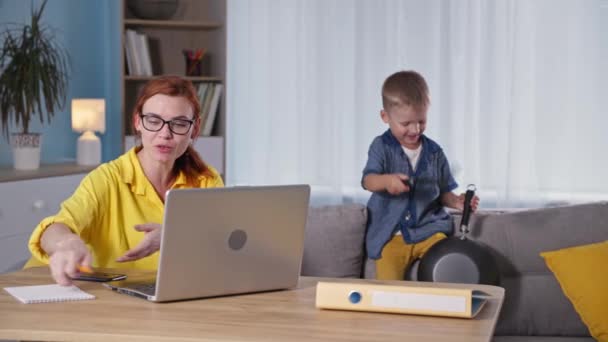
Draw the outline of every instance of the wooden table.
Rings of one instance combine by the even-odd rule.
[[[56,303],[32,304],[21,304],[4,290],[0,290],[0,339],[50,341],[290,341],[490,341],[503,302],[504,290],[499,287],[480,285],[473,286],[489,293],[493,296],[475,319],[468,319],[360,312],[321,310],[315,308],[315,286],[319,280],[352,282],[365,280],[301,277],[298,288],[290,290],[158,304],[110,291],[98,283],[78,282],[80,288],[97,296],[96,300]],[[0,276],[0,288],[12,286],[50,284],[52,280],[48,268],[34,268]],[[128,272],[132,278],[142,274]],[[401,282],[377,282],[382,283],[405,283]]]

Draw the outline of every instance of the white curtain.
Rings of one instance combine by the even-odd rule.
[[[462,191],[470,182],[476,184],[484,206],[511,207],[594,200],[608,198],[607,161],[604,150],[608,145],[607,81],[608,75],[608,8],[606,0],[506,0],[430,1],[408,0],[228,0],[228,69],[227,90],[228,132],[228,184],[268,184],[307,183],[313,186],[313,203],[363,201],[370,195],[360,188],[360,179],[371,140],[388,128],[379,117],[381,106],[380,88],[384,79],[394,71],[414,69],[420,72],[429,83],[431,100],[426,134],[444,147]]]

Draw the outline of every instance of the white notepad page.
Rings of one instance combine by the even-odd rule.
[[[56,284],[52,284],[50,285],[22,286],[14,287],[7,287],[3,289],[23,303],[27,304],[34,303],[41,303],[56,302],[71,301],[95,299],[95,296],[84,291],[75,286],[63,286]]]

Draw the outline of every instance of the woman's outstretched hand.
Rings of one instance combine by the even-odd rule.
[[[145,224],[135,225],[134,229],[140,232],[144,232],[145,235],[142,241],[135,247],[126,252],[126,253],[115,260],[118,262],[127,262],[137,260],[143,258],[152,254],[160,249],[160,242],[162,226],[156,223],[147,223]]]

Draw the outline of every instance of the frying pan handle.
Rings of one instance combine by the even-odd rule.
[[[461,239],[466,239],[466,236],[470,231],[468,227],[471,211],[471,207],[470,203],[475,193],[476,187],[472,184],[468,184],[467,190],[465,194],[464,205],[461,222],[460,226],[460,230],[462,234]]]

